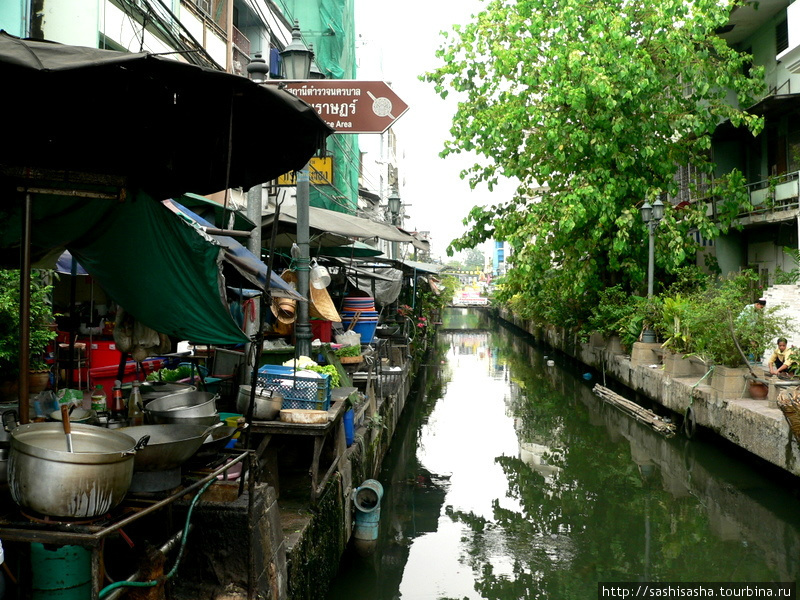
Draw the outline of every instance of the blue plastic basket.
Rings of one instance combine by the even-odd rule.
[[[278,392],[283,398],[282,409],[293,409],[328,410],[330,406],[331,390],[329,374],[321,374],[320,378],[297,376],[293,368],[275,365],[263,365],[259,370],[258,382],[257,387]]]

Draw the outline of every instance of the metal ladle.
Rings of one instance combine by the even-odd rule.
[[[61,413],[64,432],[66,437],[67,451],[74,454],[73,446],[73,442],[71,434],[71,424],[69,416],[70,410],[69,405],[65,404],[61,406]]]

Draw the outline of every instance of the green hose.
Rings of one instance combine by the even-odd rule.
[[[99,594],[99,598],[102,599],[116,589],[124,587],[153,587],[171,578],[176,574],[185,548],[188,535],[190,521],[193,510],[201,495],[216,481],[212,479],[205,484],[198,492],[193,499],[188,510],[185,524],[182,535],[181,542],[177,558],[173,567],[164,578],[144,582],[132,581],[119,581],[111,584],[102,589]]]

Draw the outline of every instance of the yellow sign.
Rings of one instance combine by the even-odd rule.
[[[309,163],[309,183],[315,185],[332,185],[333,181],[333,161],[331,156],[326,157],[312,157]],[[278,186],[296,186],[296,172],[292,171],[278,177]]]

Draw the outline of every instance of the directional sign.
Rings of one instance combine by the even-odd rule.
[[[383,133],[403,114],[408,110],[408,105],[400,99],[386,83],[381,81],[338,80],[293,80],[276,82],[285,84],[286,89],[309,104],[325,122],[339,133]]]

